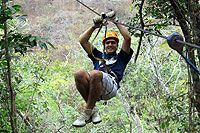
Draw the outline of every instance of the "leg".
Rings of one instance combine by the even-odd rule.
[[[89,75],[86,71],[82,70],[78,70],[80,71],[77,71],[74,75],[76,87],[79,92],[86,102],[87,102],[88,97],[89,93],[89,80],[90,76]]]
[[[103,74],[102,72],[97,70],[94,70],[90,72],[90,77],[89,84],[90,88],[88,97],[86,107],[86,109],[93,109],[96,103],[96,102],[102,94],[103,88],[102,82]]]
[[[81,127],[86,125],[86,124],[92,120],[92,122],[96,124],[102,121],[98,113],[98,109],[97,108],[93,109],[96,103],[96,102],[101,95],[102,91],[102,83],[101,81],[103,76],[102,72],[95,70],[90,73],[90,75],[86,72],[82,70],[77,72],[76,72],[74,77],[75,77],[76,86],[81,95],[84,99],[86,102],[86,108],[82,114],[73,124],[73,126],[77,127]]]

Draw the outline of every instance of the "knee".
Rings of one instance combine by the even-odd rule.
[[[90,72],[90,78],[91,82],[101,81],[103,77],[103,75],[101,71],[94,70]]]
[[[79,81],[83,81],[82,80],[87,78],[88,74],[86,71],[82,70],[79,70],[75,72],[74,75],[75,80]]]

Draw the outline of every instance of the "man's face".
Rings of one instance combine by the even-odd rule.
[[[107,41],[106,39],[104,46],[105,44],[105,49],[106,53],[110,54],[116,52],[116,51],[118,47],[118,46],[117,42],[113,39],[108,39]]]

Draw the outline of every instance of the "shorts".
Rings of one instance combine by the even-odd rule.
[[[103,92],[100,98],[102,100],[108,100],[116,96],[116,95],[118,91],[118,85],[115,79],[116,78],[107,73],[103,72],[101,73],[103,73],[103,77],[102,81],[103,85]]]

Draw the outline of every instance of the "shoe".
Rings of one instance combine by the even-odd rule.
[[[81,114],[80,116],[72,125],[76,127],[82,127],[86,125],[87,123],[91,122],[91,117],[93,110],[89,109],[85,109]]]
[[[99,113],[99,109],[96,107],[94,107],[92,111],[93,111],[92,116],[92,120],[93,124],[97,124],[101,122],[102,121]]]

